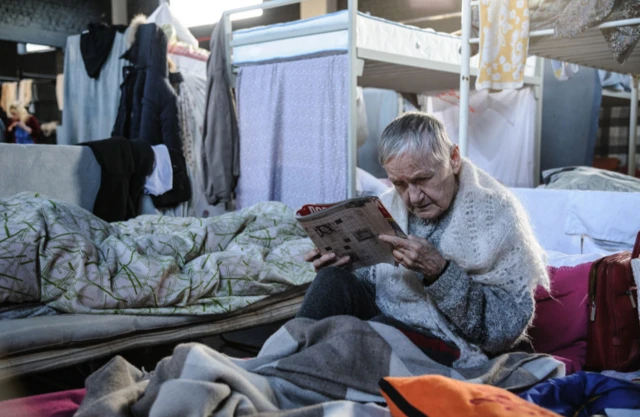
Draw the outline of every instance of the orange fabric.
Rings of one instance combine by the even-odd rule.
[[[447,417],[454,416],[477,417],[519,417],[523,416],[540,417],[560,417],[558,415],[526,401],[503,389],[487,385],[473,384],[439,376],[421,376],[419,377],[395,378],[390,377],[385,379],[398,394],[415,409],[423,415],[431,417]],[[393,417],[407,417],[421,414],[411,413],[400,401],[393,403],[394,393],[385,392],[385,386],[383,382],[381,391],[386,400]]]

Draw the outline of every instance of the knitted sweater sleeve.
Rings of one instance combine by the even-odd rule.
[[[474,281],[455,263],[451,262],[448,268],[438,280],[431,285],[425,287],[439,309],[448,319],[459,333],[468,341],[479,346],[484,351],[490,353],[497,353],[506,351],[523,335],[533,315],[534,309],[534,303],[532,298],[528,293],[518,296],[498,286],[487,285]]]

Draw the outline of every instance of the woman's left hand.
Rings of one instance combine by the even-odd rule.
[[[394,248],[393,255],[396,261],[408,269],[421,273],[427,278],[439,276],[446,265],[446,261],[434,246],[425,239],[409,235],[408,238],[404,238],[388,235],[380,235],[379,239],[384,242],[391,244]]]

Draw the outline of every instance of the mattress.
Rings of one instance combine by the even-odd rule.
[[[233,32],[233,50],[233,64],[239,65],[334,52],[346,52],[348,48],[348,10],[302,20],[236,31]],[[357,32],[356,43],[357,48],[457,65],[461,62],[460,56],[461,38],[452,35],[402,24],[372,16],[359,12],[356,19]],[[532,75],[535,68],[535,59],[530,59],[527,64],[527,75]],[[303,33],[324,27],[327,32],[319,34],[307,35]],[[263,40],[281,36],[288,36],[287,38],[263,42]],[[477,66],[477,56],[471,60],[471,66]]]
[[[335,30],[321,34],[298,36],[290,38],[233,47],[233,60],[236,65],[275,59],[283,59],[299,56],[329,52],[346,52],[348,48],[348,10],[338,12],[308,19],[233,32],[233,40],[240,43],[260,41],[271,36],[291,35],[319,28],[334,28]],[[411,57],[454,63],[460,63],[460,38],[428,29],[422,29],[393,22],[364,14],[359,12],[356,19],[357,31],[357,47],[370,49],[383,52],[399,54]]]
[[[149,316],[69,314],[0,321],[0,370],[0,381],[36,373],[58,369],[104,357],[109,357],[125,350],[173,343],[180,343],[233,331],[245,329],[294,317],[301,304],[307,284],[270,297],[232,313],[218,316]]]

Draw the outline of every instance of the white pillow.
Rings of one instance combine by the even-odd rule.
[[[586,263],[595,261],[605,256],[611,255],[610,253],[600,252],[596,252],[585,254],[566,254],[554,251],[546,250],[548,258],[547,261],[548,265],[556,268],[563,267],[571,267]]]

